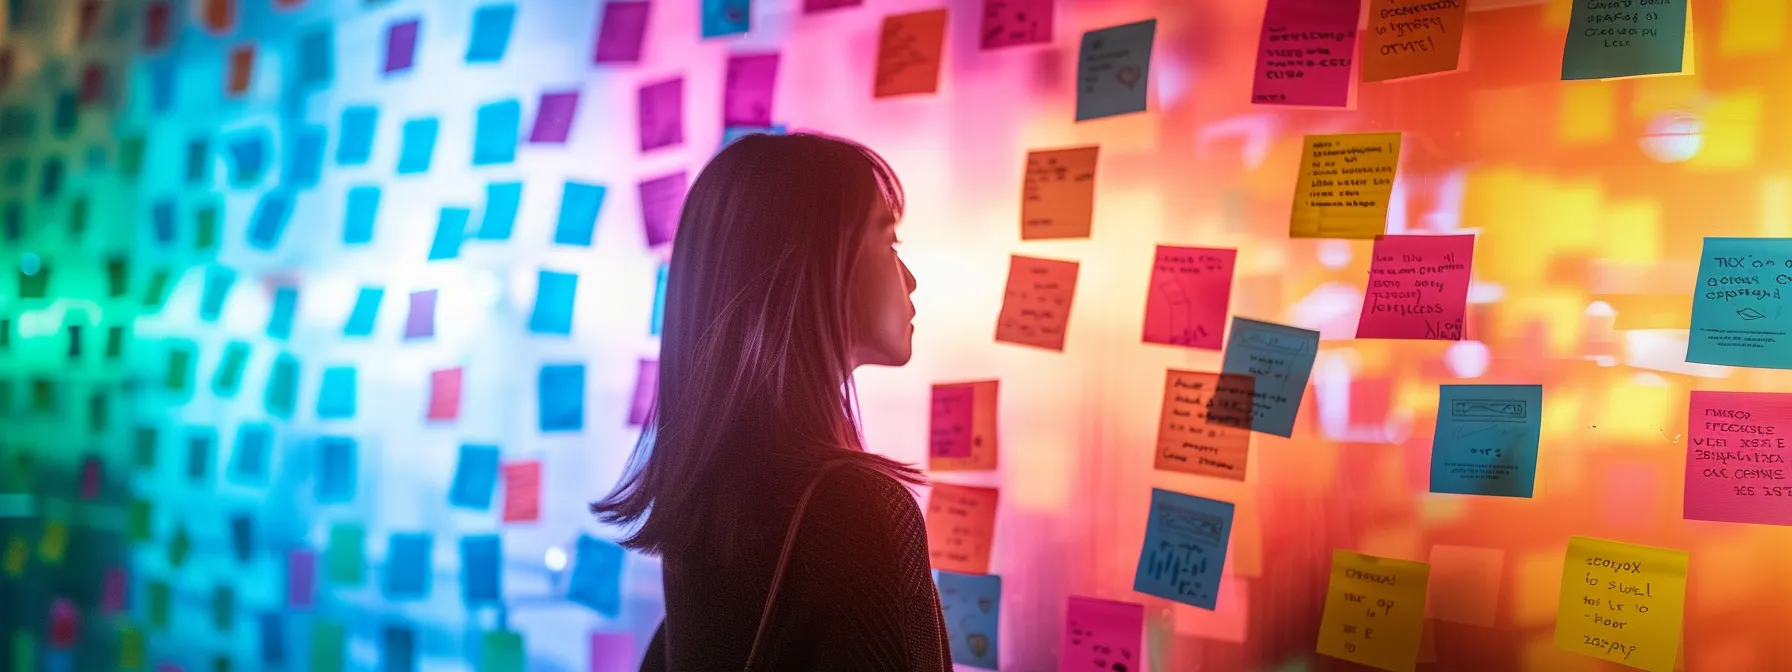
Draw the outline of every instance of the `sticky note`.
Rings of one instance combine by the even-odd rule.
[[[129,539],[134,542],[147,542],[152,540],[153,512],[153,504],[146,500],[132,498],[130,502],[127,515],[128,523]]]
[[[432,162],[433,154],[440,123],[434,118],[420,118],[406,121],[401,128],[401,138],[400,153],[397,165],[397,174],[416,174],[428,172]]]
[[[325,553],[325,577],[334,584],[353,586],[362,584],[365,579],[365,528],[359,524],[338,522],[331,526]]]
[[[251,84],[256,52],[254,44],[233,47],[230,54],[225,90],[227,94],[234,96],[240,95],[246,92]]]
[[[212,625],[221,632],[229,632],[234,625],[236,608],[235,590],[228,586],[218,586],[214,588],[211,606]]]
[[[277,667],[285,660],[285,634],[283,616],[282,612],[276,610],[260,614],[258,618],[258,628],[261,642],[258,651],[261,662]]]
[[[384,565],[383,594],[390,599],[421,599],[427,596],[433,580],[432,546],[433,538],[429,533],[395,533],[390,536],[386,561]]]
[[[126,569],[122,567],[107,568],[104,575],[100,610],[106,614],[118,614],[128,609],[129,593],[129,576]]]
[[[132,625],[122,623],[119,627],[118,670],[142,670],[145,663],[147,645],[142,630]]]
[[[1234,516],[1234,504],[1153,488],[1145,535],[1132,590],[1210,610],[1214,609]]]
[[[431,261],[459,258],[461,246],[466,239],[468,226],[471,218],[471,209],[456,207],[445,207],[440,209],[436,231],[427,258]]]
[[[540,270],[538,274],[537,292],[528,327],[532,333],[554,335],[571,335],[578,277],[575,273]]]
[[[212,455],[215,451],[216,433],[206,428],[196,427],[189,430],[187,438],[187,478],[195,485],[202,485],[209,481],[212,471]]]
[[[1327,107],[1344,107],[1348,105],[1352,80],[1352,60],[1357,50],[1357,29],[1362,0],[1321,1],[1311,0],[1268,0],[1258,44],[1251,103],[1258,104]]]
[[[462,368],[456,368],[432,371],[430,377],[430,390],[426,420],[431,422],[452,421],[458,419],[462,392]]]
[[[59,194],[66,168],[64,161],[61,157],[52,156],[44,160],[41,180],[40,199],[45,200],[55,197]]]
[[[997,488],[934,483],[927,502],[926,520],[931,566],[935,569],[970,574],[988,574],[999,495]]]
[[[1291,435],[1294,423],[1318,349],[1319,332],[1238,317],[1233,317],[1230,340],[1224,354],[1222,373],[1251,378],[1252,386],[1249,395],[1252,401],[1249,428],[1255,431],[1287,437]],[[1226,387],[1227,379],[1223,376],[1216,394],[1219,400],[1242,399],[1244,395]],[[1240,417],[1229,411],[1220,415],[1223,420]],[[1215,417],[1210,413],[1210,423]]]
[[[1046,259],[1012,255],[1003,303],[998,319],[995,340],[1063,352],[1078,270],[1078,262]]]
[[[983,14],[980,33],[980,46],[985,50],[1024,45],[1050,43],[1053,35],[1054,0],[983,0]]]
[[[47,566],[60,566],[65,557],[69,541],[69,532],[68,523],[61,520],[51,519],[45,521],[43,536],[39,545],[39,556]]]
[[[186,174],[187,182],[191,185],[198,185],[205,182],[209,173],[210,159],[210,146],[207,138],[201,136],[190,139],[187,145],[186,160]]]
[[[620,613],[621,591],[621,576],[625,559],[625,550],[617,544],[582,534],[576,544],[576,555],[568,586],[567,600],[585,606],[605,616],[614,617]]]
[[[409,293],[409,308],[407,313],[403,339],[408,340],[434,337],[435,311],[438,291],[432,289]]]
[[[283,189],[274,189],[263,194],[254,211],[246,237],[248,244],[255,249],[266,251],[277,247],[290,216],[292,207],[292,195]]]
[[[1562,80],[1613,78],[1681,72],[1691,64],[1684,61],[1688,36],[1688,3],[1684,0],[1662,0],[1646,5],[1630,5],[1587,2],[1573,4],[1562,58]]]
[[[1290,237],[1362,239],[1379,237],[1386,229],[1387,210],[1393,187],[1400,152],[1401,136],[1397,133],[1306,135],[1291,215]]]
[[[943,8],[917,12],[887,15],[883,21],[876,60],[873,98],[880,98],[914,94],[934,93],[938,87],[943,51],[947,11]]]
[[[151,114],[159,114],[169,111],[176,102],[179,67],[179,59],[165,57],[149,61],[147,67],[148,106]]]
[[[340,114],[337,145],[335,160],[339,165],[348,166],[366,165],[370,160],[379,117],[379,109],[373,106],[358,105],[345,107]]]
[[[1253,380],[1248,376],[1226,375],[1222,384],[1222,374],[1173,370],[1167,371],[1154,465],[1156,469],[1197,474],[1239,481],[1245,480],[1250,446],[1250,433],[1242,427],[1249,423],[1239,409],[1248,409]]]
[[[658,360],[642,358],[638,361],[636,380],[630,406],[628,421],[629,426],[636,427],[645,425],[652,414],[657,398]]]
[[[932,385],[928,470],[933,471],[983,471],[996,469],[998,464],[998,425],[997,421],[999,382],[994,380]]]
[[[744,34],[750,30],[752,0],[701,0],[701,37],[706,39],[721,36]]]
[[[578,90],[545,92],[540,97],[529,142],[541,144],[563,144],[567,142],[577,110],[580,96]]]
[[[1078,57],[1076,122],[1142,111],[1146,111],[1151,53],[1155,35],[1156,20],[1152,19],[1083,33]]]
[[[273,428],[270,424],[250,422],[240,425],[237,430],[228,472],[232,481],[243,484],[262,484],[267,482],[273,438]]]
[[[298,361],[288,354],[282,353],[275,358],[264,393],[264,406],[270,415],[284,419],[290,418],[295,408],[298,379]]]
[[[337,366],[324,368],[316,410],[319,419],[348,419],[354,417],[356,409],[357,373],[355,367],[345,366]]]
[[[466,605],[479,605],[501,602],[502,584],[502,561],[501,538],[494,534],[466,536],[460,539],[463,595]]]
[[[383,300],[384,287],[360,287],[349,316],[345,322],[342,334],[346,337],[365,337],[371,335],[376,323],[380,306]]]
[[[1688,557],[1685,551],[1636,545],[1588,537],[1571,536],[1565,560],[1554,640],[1558,648],[1652,672],[1673,672],[1682,639]]]
[[[538,521],[540,517],[541,485],[542,463],[538,460],[504,464],[501,471],[504,484],[504,504],[501,518],[505,522],[531,522]]]
[[[158,580],[149,580],[146,586],[145,604],[146,619],[151,627],[159,630],[167,627],[171,610],[172,594],[172,587],[166,582]]]
[[[1434,619],[1483,627],[1494,627],[1499,602],[1505,552],[1501,549],[1437,544],[1431,548],[1429,559],[1430,570],[1427,590],[1426,616]]]
[[[1334,550],[1330,578],[1321,623],[1317,651],[1322,654],[1393,672],[1411,672],[1416,666],[1424,623],[1424,607],[1430,567],[1423,563],[1370,556],[1342,550]]]
[[[864,0],[803,0],[803,13],[810,14],[844,8],[862,6]]]
[[[1438,2],[1415,2],[1411,0],[1370,0],[1369,25],[1362,42],[1361,65],[1362,82],[1375,82],[1457,70],[1468,3],[1457,0]]]
[[[382,628],[382,641],[381,652],[382,670],[397,672],[407,672],[416,669],[416,632],[414,628],[398,624],[388,624]]]
[[[236,24],[237,16],[236,0],[204,0],[201,17],[202,23],[206,28],[215,33],[227,33],[233,30]]]
[[[512,99],[481,104],[476,111],[475,134],[473,145],[472,166],[500,165],[512,163],[515,159],[521,123],[521,105],[519,100]]]
[[[1431,466],[1431,492],[1516,497],[1532,497],[1542,421],[1541,410],[1541,385],[1442,385],[1440,389],[1437,424],[1433,442]]]
[[[9,578],[16,579],[22,575],[29,561],[30,555],[30,544],[24,537],[15,535],[9,538],[4,559],[4,573]]]
[[[1357,331],[1356,338],[1462,340],[1474,242],[1474,235],[1385,235],[1377,238],[1374,243],[1368,281]]]
[[[290,609],[310,609],[315,603],[315,576],[316,558],[314,553],[305,549],[295,549],[288,552],[287,559],[286,604]]]
[[[639,87],[637,94],[637,125],[640,152],[646,152],[664,147],[674,146],[683,143],[683,77],[677,77],[650,83]]]
[[[215,251],[218,240],[219,205],[214,203],[198,206],[194,211],[194,235],[193,248],[197,251]]]
[[[486,633],[481,644],[481,659],[480,672],[523,672],[527,664],[523,634],[511,631],[496,631]]]
[[[671,243],[675,237],[688,185],[686,172],[680,171],[675,173],[642,181],[638,188],[645,240],[650,248]]]
[[[638,661],[642,656],[637,650],[632,636],[625,632],[592,632],[590,638],[590,658],[588,670],[592,672],[633,672],[638,669]]]
[[[475,235],[478,240],[502,241],[510,238],[520,208],[523,188],[523,182],[493,182],[486,185],[486,200],[481,222]]]
[[[1792,369],[1792,340],[1785,335],[1792,330],[1792,317],[1775,278],[1792,274],[1792,238],[1705,238],[1693,300],[1686,362],[1748,367]]]
[[[270,338],[279,339],[286,339],[290,337],[298,300],[298,288],[291,286],[282,286],[275,288],[270,307],[270,315],[266,333]]]
[[[758,54],[733,54],[727,62],[724,79],[723,126],[750,126],[767,127],[772,125],[772,112],[779,58],[778,53],[762,53]]]
[[[383,72],[387,74],[408,71],[414,67],[421,22],[415,18],[390,24],[386,30]]]
[[[326,24],[308,28],[298,38],[297,50],[298,80],[301,85],[312,86],[328,84],[334,77],[334,57],[333,34],[330,26]]]
[[[593,54],[593,63],[635,63],[640,60],[645,37],[647,21],[651,4],[645,0],[631,1],[612,0],[605,3],[601,15],[598,37]]]
[[[338,436],[324,436],[317,439],[316,448],[318,455],[315,498],[321,504],[345,503],[353,500],[357,490],[357,473],[358,469],[357,444],[353,438]]]
[[[650,335],[659,336],[662,330],[664,317],[664,311],[669,271],[669,264],[661,263],[658,267],[656,273],[656,285],[654,305],[650,321]]]
[[[348,655],[346,626],[338,622],[319,619],[312,622],[310,637],[310,648],[311,672],[343,672]]]
[[[953,663],[992,670],[999,669],[999,641],[1002,583],[1000,576],[956,573],[942,570],[934,573]]]
[[[164,381],[164,388],[170,392],[183,393],[190,390],[194,374],[194,354],[188,345],[182,344],[173,344],[167,354]]]
[[[234,133],[226,139],[225,146],[226,155],[231,161],[230,180],[233,186],[247,186],[259,180],[266,170],[270,152],[265,131],[258,129]]]
[[[144,9],[144,19],[143,46],[146,51],[156,51],[167,45],[170,32],[169,28],[172,11],[171,3],[167,1],[151,1]]]
[[[200,304],[199,315],[202,320],[209,322],[216,322],[221,314],[226,300],[235,282],[237,275],[235,271],[227,267],[213,266],[206,269]]]
[[[1690,393],[1683,510],[1685,519],[1779,525],[1792,525],[1792,483],[1787,483],[1787,456],[1792,453],[1783,437],[1792,432],[1792,394],[1695,390]]]
[[[56,94],[52,118],[52,130],[57,138],[66,138],[72,136],[77,127],[79,106],[75,91],[65,91]]]
[[[489,509],[498,478],[499,462],[499,448],[494,445],[472,444],[461,444],[457,464],[449,495],[451,506],[483,511]]]
[[[1069,596],[1058,668],[1063,671],[1143,670],[1144,608],[1139,604],[1076,596]]]
[[[554,236],[554,244],[583,246],[587,247],[591,245],[597,220],[606,192],[604,186],[568,181],[564,185]]]
[[[103,485],[103,461],[97,456],[90,455],[82,459],[79,471],[78,488],[78,496],[84,500],[91,500],[97,497]]]
[[[1157,245],[1145,309],[1143,342],[1216,350],[1221,350],[1235,266],[1236,250]]]
[[[1099,147],[1089,146],[1065,149],[1029,151],[1026,161],[1021,210],[1021,236],[1023,240],[1065,238],[1089,238],[1092,226],[1096,167]]]
[[[584,364],[552,364],[542,366],[538,375],[538,425],[541,432],[578,431],[583,429],[585,370]]]
[[[501,60],[506,52],[516,15],[516,4],[489,4],[478,7],[473,13],[471,34],[465,58],[466,63],[495,63]]]

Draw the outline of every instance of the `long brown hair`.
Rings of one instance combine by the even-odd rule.
[[[849,291],[868,215],[879,200],[898,218],[905,202],[899,181],[881,156],[854,142],[812,134],[747,135],[728,146],[709,162],[688,192],[675,239],[667,282],[655,409],[615,490],[591,507],[603,522],[633,527],[623,546],[659,555],[700,548],[732,554],[750,504],[765,497],[751,476],[775,469],[792,473],[811,472],[825,461],[846,457],[904,482],[919,483],[922,476],[912,467],[863,451],[851,383],[850,336],[854,331]]]

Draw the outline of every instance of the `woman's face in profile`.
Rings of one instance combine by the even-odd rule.
[[[914,307],[910,296],[916,287],[915,279],[897,253],[896,219],[881,199],[876,202],[864,223],[867,228],[860,244],[851,289],[854,331],[851,350],[854,367],[866,365],[902,366],[911,359]]]

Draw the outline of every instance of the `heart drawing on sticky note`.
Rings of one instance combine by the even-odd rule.
[[[1123,85],[1130,89],[1134,87],[1140,77],[1140,70],[1135,66],[1126,66],[1116,70],[1116,79]]]

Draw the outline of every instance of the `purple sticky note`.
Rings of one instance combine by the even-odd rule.
[[[104,577],[102,604],[101,608],[103,613],[114,614],[125,611],[128,606],[128,576],[124,567],[113,567],[106,570]]]
[[[316,555],[312,551],[300,549],[291,551],[288,556],[287,599],[288,607],[294,609],[309,609],[315,604]]]
[[[734,55],[727,61],[724,89],[723,114],[723,126],[747,126],[768,127],[772,125],[772,108],[780,54],[774,53],[759,54]]]
[[[657,383],[658,361],[650,359],[640,359],[638,365],[638,370],[632,402],[630,407],[628,423],[631,427],[644,425],[651,414],[657,395]]]
[[[434,337],[434,323],[437,289],[410,293],[409,308],[403,338],[407,340]]]
[[[611,1],[606,4],[603,11],[594,56],[594,63],[635,63],[640,61],[646,31],[650,2],[642,1]]]
[[[530,143],[543,143],[562,144],[567,142],[572,123],[579,101],[579,91],[542,93],[530,139]]]
[[[408,70],[413,67],[420,28],[420,20],[413,19],[392,24],[387,28],[384,73],[390,73]]]
[[[683,143],[683,77],[678,77],[641,86],[638,92],[638,127],[640,150],[644,152]]]
[[[680,171],[673,174],[647,180],[639,183],[639,197],[646,242],[650,248],[663,245],[674,240],[688,183],[686,172]]]
[[[638,656],[632,635],[628,633],[614,633],[594,632],[591,636],[590,672],[632,672],[639,667]]]

